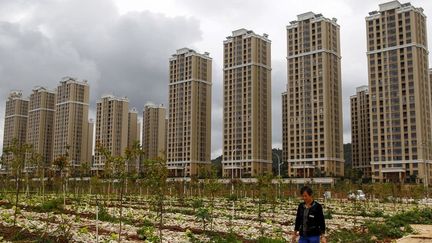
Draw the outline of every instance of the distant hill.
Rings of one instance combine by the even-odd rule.
[[[273,148],[272,151],[272,156],[273,166],[272,164],[273,175],[278,175],[278,158],[276,155],[277,153],[282,163],[282,149],[277,148]],[[345,165],[351,165],[352,163],[352,152],[351,143],[348,143],[343,145],[344,153]],[[218,176],[221,177],[222,175],[222,155],[221,155],[211,161],[212,165],[216,166],[218,172]],[[281,176],[284,177],[286,176],[287,167],[287,163],[283,163],[281,166]]]
[[[273,174],[276,175],[278,174],[278,157],[277,157],[278,155],[282,163],[282,150],[277,148],[273,148],[275,149],[272,149],[272,158],[273,164],[272,166]],[[218,172],[218,176],[221,177],[222,175],[222,155],[221,155],[211,161],[212,165],[216,167]],[[287,170],[287,166],[285,162],[284,164],[281,165],[281,171],[282,177],[284,173],[283,172]]]

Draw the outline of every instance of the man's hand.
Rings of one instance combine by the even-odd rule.
[[[291,243],[292,242],[296,242],[297,238],[297,237],[299,234],[299,232],[298,231],[294,231],[292,235]]]
[[[321,243],[327,243],[327,240],[325,235],[322,235],[321,238]]]

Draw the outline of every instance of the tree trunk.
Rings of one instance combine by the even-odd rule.
[[[98,198],[96,194],[96,243],[98,243],[99,242],[98,229],[99,222],[98,221],[99,205]]]
[[[14,227],[16,225],[16,221],[18,209],[19,192],[19,175],[18,177],[19,172],[17,172],[16,181],[16,198],[15,203],[14,220],[14,225],[13,223]]]
[[[120,222],[119,233],[118,242],[120,243],[121,241],[122,225],[122,216],[123,210],[122,212],[123,204],[123,199],[124,183],[126,182],[122,181],[121,185],[120,194]]]
[[[63,181],[62,185],[63,197],[64,209],[66,205],[65,194],[66,194],[65,189],[65,183],[63,178],[62,183]]]
[[[28,171],[26,171],[26,196],[28,199],[29,195],[29,178]]]
[[[159,234],[160,242],[162,242],[162,237],[163,237],[162,233],[163,221],[163,197],[161,194],[161,198],[159,204],[160,217],[159,222]]]
[[[45,175],[45,169],[43,169],[42,172],[41,185],[42,183],[42,202],[44,202],[45,198],[45,181],[44,183]]]

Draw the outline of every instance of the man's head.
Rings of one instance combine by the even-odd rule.
[[[311,188],[308,186],[303,186],[300,191],[300,193],[305,203],[311,203],[313,200],[312,196],[313,192]]]

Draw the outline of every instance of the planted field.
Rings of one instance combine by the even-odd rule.
[[[62,194],[50,194],[43,196],[31,194],[20,194],[17,211],[15,210],[13,194],[3,194],[0,203],[0,234],[3,241],[76,242],[141,242],[145,240],[152,242],[162,240],[162,242],[285,242],[290,240],[297,206],[300,200],[292,197],[271,198],[267,197],[242,197],[238,196],[216,197],[193,195],[174,196],[169,194],[162,198],[158,198],[151,195],[124,195],[120,201],[118,195],[86,194],[66,194],[64,198]],[[432,210],[425,204],[419,204],[415,201],[411,203],[395,203],[372,200],[361,202],[342,200],[329,200],[317,199],[323,203],[330,242],[388,242],[414,232],[409,223],[432,224]]]

